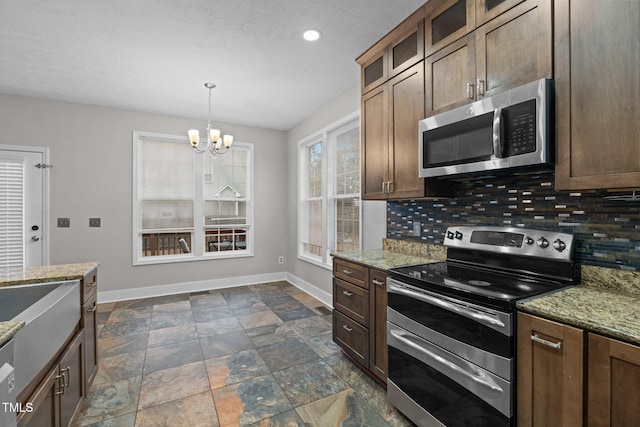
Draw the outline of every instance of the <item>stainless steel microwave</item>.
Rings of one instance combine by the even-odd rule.
[[[419,156],[420,162],[419,177],[434,177],[532,165],[553,163],[553,127],[552,123],[553,111],[553,81],[546,79],[541,79],[452,110],[429,117],[419,122]]]

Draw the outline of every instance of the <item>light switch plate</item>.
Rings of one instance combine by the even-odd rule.
[[[89,227],[101,227],[101,218],[89,218]]]
[[[59,227],[63,227],[67,228],[70,227],[70,218],[58,218],[57,221],[57,226]]]

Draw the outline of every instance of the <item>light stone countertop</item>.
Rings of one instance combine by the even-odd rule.
[[[382,270],[388,270],[397,267],[437,262],[441,260],[421,256],[411,255],[380,249],[373,249],[368,250],[330,253],[333,257],[360,264]]]
[[[96,262],[55,265],[8,269],[0,270],[0,287],[17,286],[29,284],[81,279],[86,274],[100,265]],[[0,346],[10,339],[25,325],[25,321],[16,320],[0,322]]]

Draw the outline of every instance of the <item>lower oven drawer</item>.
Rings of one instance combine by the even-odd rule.
[[[368,368],[369,356],[369,330],[353,320],[334,309],[333,314],[333,339],[339,345],[350,355],[364,366]]]
[[[389,359],[388,376],[388,397],[391,403],[407,415],[418,425],[438,425],[435,420],[449,427],[461,426],[496,427],[514,425],[512,389],[513,383],[505,380],[389,322],[387,330],[387,338]]]

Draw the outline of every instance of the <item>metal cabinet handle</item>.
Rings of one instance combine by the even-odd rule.
[[[484,97],[485,95],[485,87],[484,80],[482,79],[478,79],[477,82],[477,88],[478,96],[480,96]]]
[[[387,284],[384,282],[382,282],[374,278],[373,280],[372,278],[372,282],[376,285],[383,285]]]
[[[382,187],[381,191],[383,194],[386,193],[385,188],[386,183],[384,180],[382,183]]]
[[[531,336],[531,340],[538,343],[557,349],[560,349],[563,343],[559,342],[555,343],[542,338],[541,338],[535,334],[534,334],[532,335]]]
[[[94,305],[86,310],[88,311],[86,312],[92,313],[96,311],[98,306]]]
[[[342,293],[347,296],[350,297],[354,294],[348,291],[344,290],[343,289]]]
[[[348,326],[344,324],[342,325],[343,329],[344,329],[348,332],[352,332],[354,330]]]
[[[96,286],[96,283],[98,282],[93,281],[95,282],[88,283],[87,282],[86,287],[90,288]]]
[[[59,379],[63,378],[63,382],[61,386],[58,382],[58,384],[59,388],[55,393],[57,395],[63,395],[65,391],[65,387],[64,378],[65,377],[64,372],[60,375],[57,375],[55,378],[57,383]]]
[[[467,85],[467,97],[469,100],[473,100],[474,98],[474,86],[472,83],[468,82]]]
[[[65,368],[61,369],[61,371],[63,378],[63,384],[65,388],[68,388],[69,387],[70,367],[68,366]]]
[[[387,184],[387,193],[392,193],[394,191],[393,182],[394,181],[388,181]]]
[[[353,273],[353,271],[347,269],[343,269],[342,272],[343,273],[348,275],[352,275]]]

